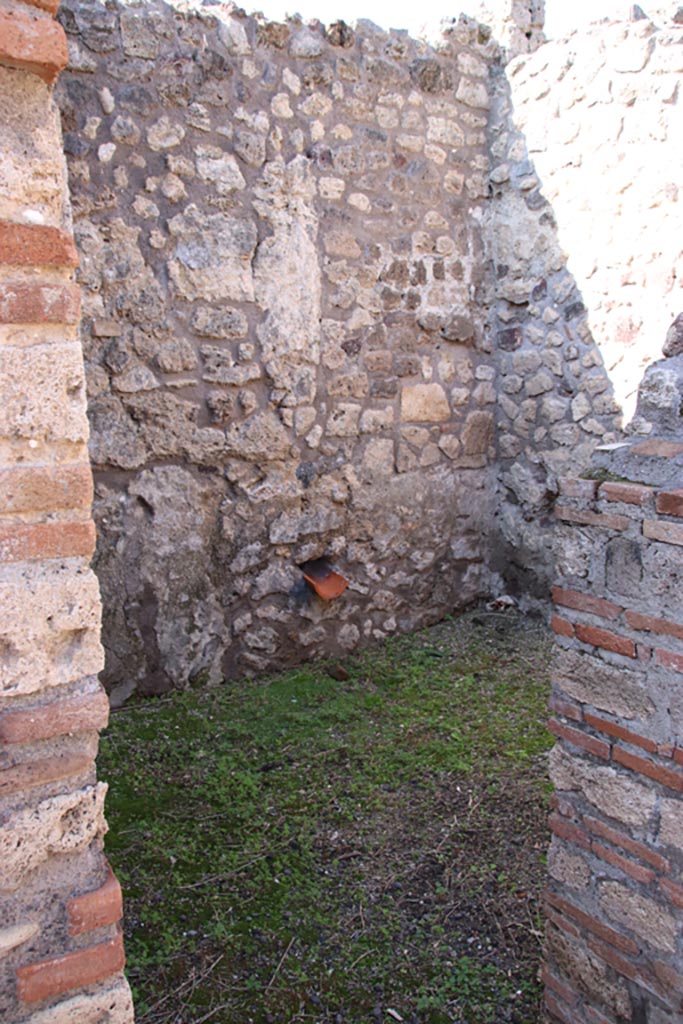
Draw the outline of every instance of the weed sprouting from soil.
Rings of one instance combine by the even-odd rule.
[[[139,1024],[369,1024],[402,1020],[408,1024],[531,1024],[538,1021],[540,944],[539,895],[544,875],[548,789],[544,756],[552,741],[544,726],[549,642],[541,625],[511,612],[492,614],[480,610],[346,661],[342,681],[332,678],[327,665],[315,664],[273,678],[175,694],[116,713],[102,743],[99,772],[109,783],[107,849],[126,896],[126,944]]]

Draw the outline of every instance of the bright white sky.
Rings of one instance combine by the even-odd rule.
[[[467,0],[413,0],[409,3],[392,0],[252,0],[252,4],[241,1],[247,12],[260,9],[269,19],[282,19],[286,13],[298,13],[306,20],[317,18],[326,24],[342,19],[349,23],[359,18],[368,18],[384,28],[408,29],[413,35],[418,35],[424,26],[437,25],[442,18],[456,15],[462,11],[468,13]],[[574,27],[609,16],[626,18],[631,4],[626,0],[546,0],[546,34],[550,37],[561,36]],[[647,2],[641,1],[641,6],[647,11]]]

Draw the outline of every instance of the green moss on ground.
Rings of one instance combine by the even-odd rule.
[[[126,944],[139,1024],[281,1024],[364,1024],[402,1019],[411,1024],[530,1022],[538,1020],[540,942],[539,893],[543,883],[548,789],[544,756],[552,741],[545,727],[549,641],[542,626],[514,614],[477,612],[372,650],[343,664],[349,679],[338,681],[319,663],[269,679],[181,693],[116,712],[102,742],[99,772],[109,783],[107,848],[126,895]]]

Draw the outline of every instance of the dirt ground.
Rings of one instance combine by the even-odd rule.
[[[338,665],[315,665],[257,684],[246,682],[142,704],[116,714],[103,748],[102,769],[110,784],[110,856],[124,884],[129,975],[136,994],[138,1024],[370,1024],[395,1021],[411,1024],[531,1024],[540,1020],[541,891],[544,883],[549,790],[544,757],[551,741],[544,728],[549,639],[539,621],[481,609]]]

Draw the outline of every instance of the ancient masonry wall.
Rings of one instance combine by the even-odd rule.
[[[507,65],[516,128],[525,135],[529,155],[557,222],[559,238],[587,312],[587,323],[599,347],[614,387],[615,397],[629,421],[634,413],[638,387],[645,368],[659,357],[660,347],[652,340],[663,338],[673,318],[680,312],[680,292],[683,275],[683,243],[680,230],[682,193],[678,167],[683,115],[680,78],[683,72],[683,25],[674,21],[678,5],[670,4],[670,17],[652,20],[638,11],[638,21],[600,24],[547,44],[532,55],[518,57]]]
[[[91,2],[66,5],[61,16],[70,38],[70,66],[59,87],[84,292],[84,341],[96,483],[97,559],[105,609],[106,686],[121,701],[136,687],[149,692],[354,649],[361,643],[429,623],[497,586],[545,600],[552,576],[552,535],[537,524],[548,517],[558,472],[585,465],[596,442],[614,440],[618,413],[547,203],[515,126],[500,51],[487,30],[465,16],[450,26],[436,48],[372,26],[273,24],[229,8],[107,5]],[[326,605],[306,590],[299,566],[320,555],[330,557],[351,581],[343,601]],[[504,459],[503,500],[497,500],[495,455]],[[516,25],[539,16],[518,3]]]
[[[652,427],[649,439],[637,438],[596,452],[594,468],[600,480],[563,478],[557,508],[561,576],[553,592],[556,609],[552,624],[559,642],[553,670],[552,728],[559,740],[551,756],[551,775],[555,788],[547,906],[546,1001],[551,1018],[569,1024],[606,1024],[622,1020],[662,1024],[683,1019],[683,619],[683,431],[681,427],[683,381],[683,317],[678,327],[670,336],[676,356],[651,368],[641,388],[638,413]]]
[[[511,60],[504,70],[494,68],[490,125],[491,183],[490,219],[484,233],[497,278],[496,303],[490,321],[498,358],[498,451],[502,489],[497,519],[500,540],[495,546],[495,564],[510,590],[544,602],[553,576],[556,555],[552,515],[558,477],[587,468],[595,443],[615,440],[622,408],[626,424],[633,415],[637,388],[645,365],[660,357],[660,340],[682,304],[683,240],[680,232],[678,154],[683,106],[679,96],[683,57],[683,27],[671,20],[657,24],[646,18],[630,23],[601,24]],[[649,425],[635,418],[627,429],[646,433]]]
[[[545,0],[471,0],[467,5],[467,13],[491,28],[494,37],[503,48],[508,59],[520,54],[533,53],[545,42],[544,26],[545,22]]]
[[[78,333],[79,289],[72,279],[77,258],[70,228],[59,116],[52,100],[52,84],[68,57],[63,29],[53,20],[57,4],[42,0],[34,4],[4,3],[0,12],[0,356],[0,781],[0,1020],[39,1024],[98,1021],[127,1024],[133,1019],[129,989],[122,973],[121,892],[101,850],[105,826],[102,809],[106,787],[96,781],[94,762],[99,731],[108,721],[108,699],[96,677],[104,660],[99,638],[100,606],[97,582],[88,565],[96,539],[90,512],[92,481],[88,463],[84,373]]]
[[[683,615],[681,604],[683,332],[679,318],[667,341],[668,360],[646,374],[631,437],[622,440],[591,311],[552,205],[573,188],[579,141],[598,108],[613,149],[634,131],[660,170],[677,111],[678,36],[637,22],[596,52],[596,75],[584,76],[579,50],[559,69],[544,49],[508,66],[513,95],[491,34],[466,17],[453,24],[435,49],[371,27],[273,25],[231,9],[85,3],[64,8],[71,70],[59,85],[84,290],[84,332],[97,478],[98,562],[108,610],[109,683],[123,700],[136,685],[149,691],[339,650],[438,618],[488,589],[497,574],[522,592],[541,594],[557,560],[554,783],[546,976],[548,1013],[565,1024],[663,1024],[683,1014],[683,838],[681,834]],[[74,250],[52,85],[67,56],[52,0],[5,0],[0,11],[0,87],[4,136],[0,162],[0,809],[0,1018],[25,1024],[129,1023],[132,1017],[119,930],[120,890],[102,855],[104,787],[96,783],[93,761],[108,705],[100,687],[99,596],[88,562],[94,542]],[[554,94],[549,140],[578,106],[566,188],[538,179],[536,157],[531,110]],[[324,604],[306,590],[299,565],[319,555],[333,558],[351,580],[343,602]],[[676,264],[663,221],[661,250],[646,258],[646,283],[669,300],[667,263]],[[661,99],[666,140],[634,126]],[[513,5],[530,47],[540,4]],[[653,210],[635,181],[627,189],[643,223]],[[625,266],[630,247],[605,235],[605,249]],[[622,304],[634,285],[632,263],[618,279]],[[601,295],[618,281],[611,255],[609,269]],[[599,480],[576,479],[591,462]],[[581,95],[586,82],[604,98]]]
[[[184,10],[161,3],[134,6],[66,3],[59,14],[70,38],[70,68],[59,86],[84,296],[83,330],[96,485],[97,571],[103,588],[107,686],[122,700],[136,686],[147,692],[333,654],[437,619],[489,591],[487,528],[493,508],[495,369],[485,328],[486,276],[481,224],[488,191],[488,61],[497,51],[488,34],[467,18],[453,24],[438,50],[372,26],[272,24],[217,5]],[[325,555],[351,581],[342,601],[325,603],[308,590],[299,565]]]

